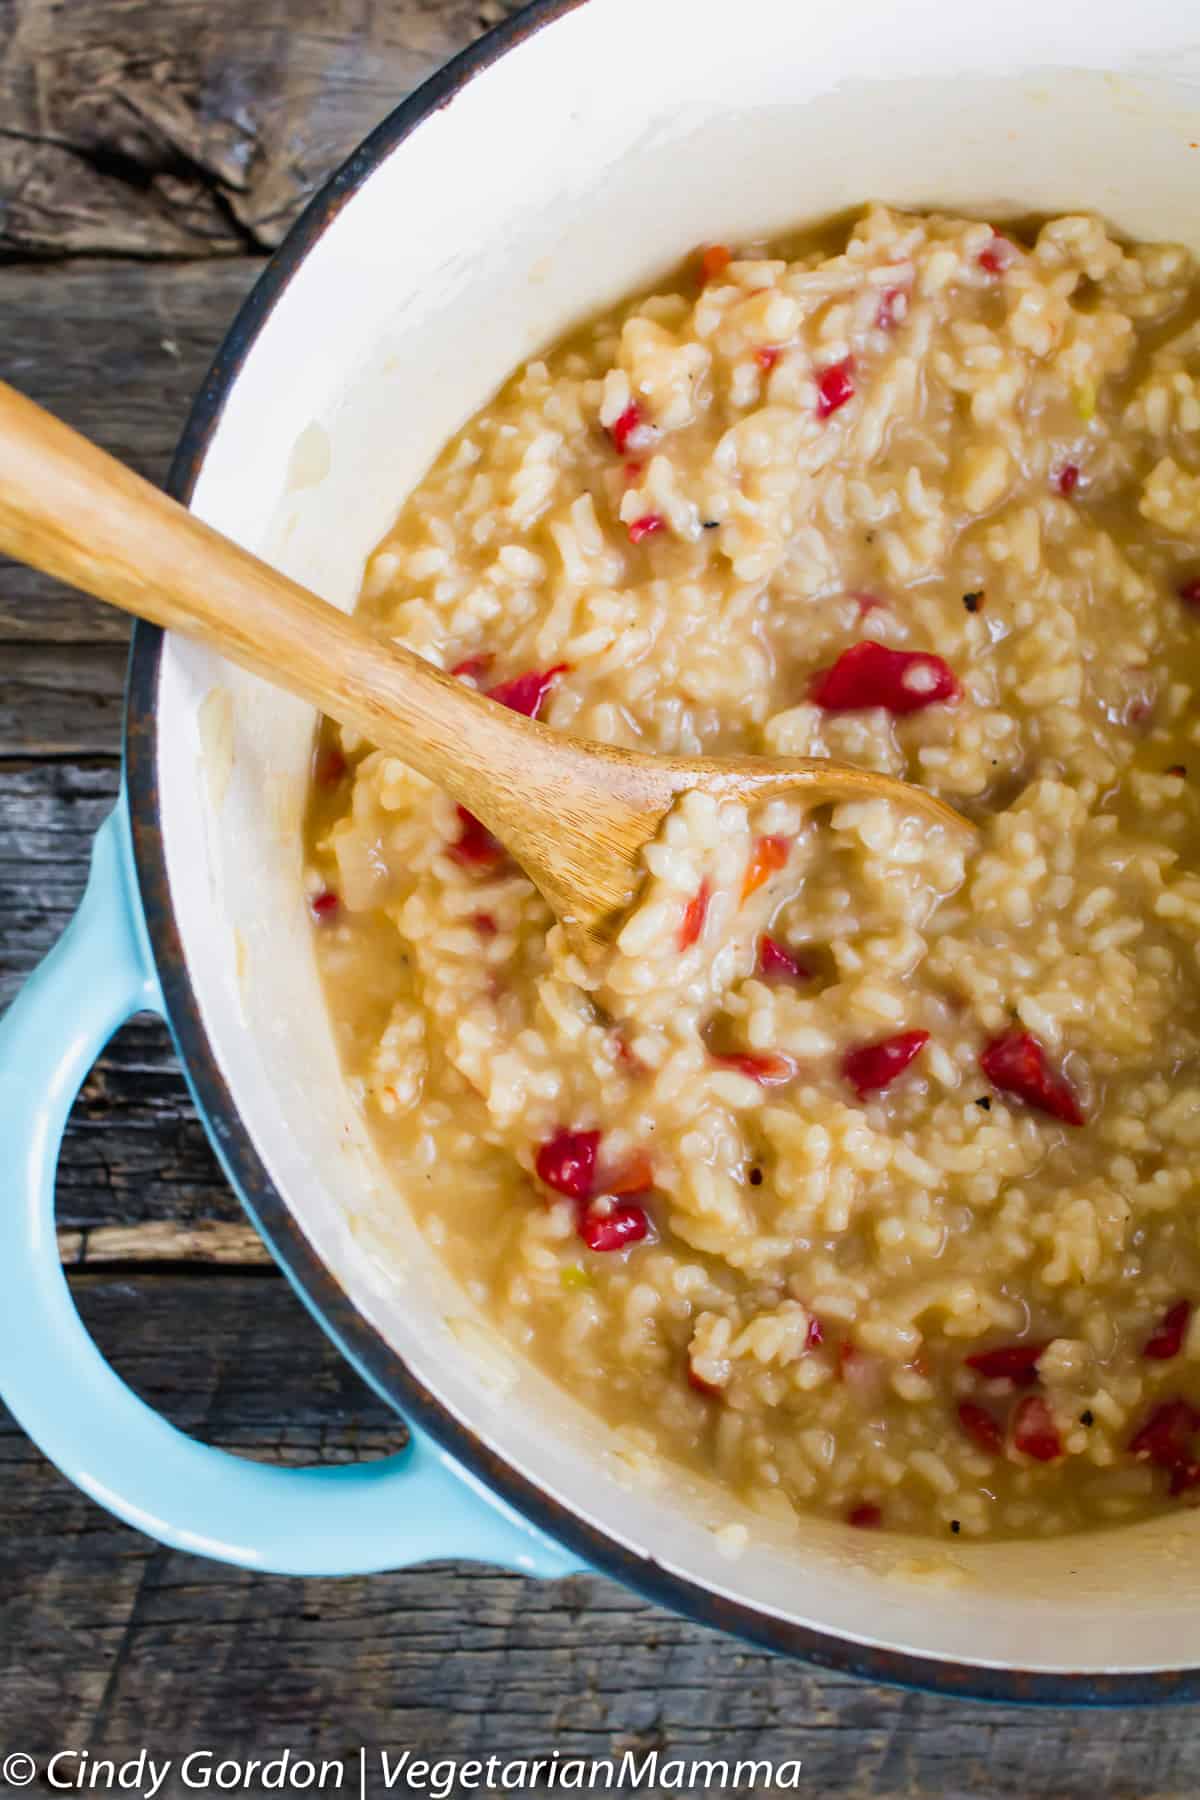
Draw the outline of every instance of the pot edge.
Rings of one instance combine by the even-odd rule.
[[[1042,1707],[1108,1707],[1177,1704],[1200,1700],[1200,1670],[1062,1674],[970,1664],[869,1645],[787,1621],[722,1596],[639,1555],[560,1505],[481,1442],[431,1393],[354,1306],[330,1270],[318,1259],[257,1154],[213,1053],[188,974],[170,895],[161,825],[157,762],[157,696],[164,632],[139,621],[133,633],[126,693],[123,751],[134,860],[146,927],[161,985],[167,1021],[203,1123],[243,1207],[311,1315],[382,1398],[421,1429],[519,1514],[594,1566],[660,1606],[763,1648],[840,1673],[941,1696]],[[189,504],[213,432],[244,362],[291,278],[341,209],[386,157],[425,120],[448,105],[476,75],[587,0],[532,0],[520,12],[494,27],[431,76],[381,121],[315,194],[268,262],[232,322],[195,397],[165,485],[182,504]]]

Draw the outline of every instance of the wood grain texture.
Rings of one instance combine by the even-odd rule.
[[[901,1694],[785,1664],[661,1612],[597,1577],[546,1585],[457,1564],[345,1583],[258,1578],[156,1549],[71,1489],[0,1411],[0,1751],[84,1744],[96,1753],[169,1755],[207,1744],[226,1756],[290,1747],[339,1756],[361,1743],[461,1755],[660,1747],[681,1755],[805,1757],[804,1791],[815,1796],[1175,1800],[1200,1786],[1200,1728],[1193,1713],[1040,1714]],[[45,258],[84,246],[109,258],[0,266],[5,329],[0,372],[153,478],[162,477],[191,394],[262,258],[246,249],[241,223],[266,242],[294,201],[393,97],[476,29],[476,10],[454,0],[265,0],[0,0],[0,247]],[[59,1223],[86,1322],[122,1373],[181,1426],[240,1453],[317,1460],[386,1452],[398,1443],[395,1421],[340,1361],[281,1280],[261,1265],[221,1267],[216,1248],[236,1246],[245,1227],[194,1116],[163,1027],[134,1020],[102,1056],[71,1118],[59,1185]],[[57,935],[82,891],[89,839],[116,796],[124,632],[98,607],[11,568],[0,567],[0,1006]],[[254,151],[245,174],[211,120],[245,103]],[[148,167],[175,133],[200,165],[189,212],[178,169]],[[132,144],[134,164],[106,163],[104,146]],[[217,185],[245,212],[229,224]],[[89,1247],[119,1258],[101,1273]]]
[[[261,0],[249,7],[222,0],[2,0],[0,18],[0,254],[38,256],[97,253],[166,258],[228,256],[274,248],[312,191],[370,129],[436,66],[516,6],[512,0]]]
[[[4,354],[0,370],[12,383],[151,479],[163,481],[191,400],[223,333],[262,265],[245,257],[234,263],[167,265],[86,261],[54,267],[0,267],[0,291],[4,313]],[[0,760],[13,755],[112,755],[118,749],[129,626],[117,613],[22,567],[0,561]]]
[[[285,1748],[337,1758],[360,1744],[448,1755],[618,1754],[627,1747],[684,1756],[803,1758],[804,1792],[816,1796],[1185,1796],[1200,1782],[1200,1739],[1188,1713],[1046,1714],[903,1694],[787,1663],[665,1614],[598,1576],[547,1585],[456,1564],[344,1582],[253,1577],[156,1549],[100,1513],[46,1469],[17,1431],[0,1423],[0,1464],[5,1528],[0,1537],[0,1746],[42,1753],[59,1743],[87,1744],[95,1754],[128,1755],[146,1743],[160,1756],[210,1744],[227,1756]],[[239,1453],[296,1461],[338,1461],[397,1449],[396,1426],[277,1283],[217,1275],[137,1280],[76,1276],[73,1289],[95,1338],[142,1395],[185,1429]]]

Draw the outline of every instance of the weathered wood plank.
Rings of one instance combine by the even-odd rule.
[[[307,198],[375,123],[444,60],[515,6],[515,0],[409,0],[377,7],[368,0],[263,0],[253,8],[234,0],[99,0],[64,6],[53,0],[5,0],[0,22],[0,255],[30,257],[100,252],[138,257],[211,257],[274,248]]]
[[[276,1265],[258,1232],[248,1224],[202,1219],[190,1225],[164,1219],[131,1225],[101,1226],[85,1230],[60,1228],[57,1235],[60,1260],[66,1268],[93,1270],[118,1267],[132,1271],[161,1271],[165,1265],[185,1264],[199,1271],[209,1267],[272,1270]]]
[[[230,263],[174,266],[86,262],[61,268],[0,268],[0,295],[5,321],[4,377],[153,479],[163,480],[180,430],[212,354],[261,265],[255,258]],[[125,617],[28,570],[0,560],[0,754],[90,755],[118,750],[129,625]]]
[[[40,1754],[67,1743],[122,1757],[147,1744],[159,1758],[209,1744],[225,1756],[283,1750],[341,1756],[361,1744],[450,1756],[618,1755],[625,1747],[682,1756],[803,1758],[803,1792],[849,1796],[1167,1796],[1194,1793],[1200,1778],[1200,1738],[1186,1713],[1036,1714],[876,1689],[778,1660],[661,1612],[599,1577],[548,1585],[455,1564],[340,1583],[253,1577],[149,1546],[96,1510],[47,1467],[16,1430],[0,1424],[5,1529],[0,1539],[0,1745]],[[240,1453],[326,1461],[386,1453],[400,1442],[393,1419],[338,1358],[281,1282],[219,1275],[115,1281],[83,1274],[72,1285],[95,1338],[144,1396],[182,1427]]]

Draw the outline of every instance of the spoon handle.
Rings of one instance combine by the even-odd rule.
[[[559,738],[485,698],[406,649],[383,644],[358,623],[206,525],[180,505],[28,399],[0,381],[0,550],[149,622],[179,632],[312,703],[427,775],[504,837],[511,809],[527,811],[539,785],[540,763],[554,761]],[[552,792],[555,774],[547,768],[543,782]]]

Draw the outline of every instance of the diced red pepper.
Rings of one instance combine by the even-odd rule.
[[[881,707],[897,715],[913,713],[936,703],[957,700],[961,691],[953,673],[943,659],[931,653],[898,651],[868,639],[861,641],[842,653],[833,665],[815,676],[810,694],[815,703],[826,710],[839,712]]]
[[[850,355],[838,362],[827,366],[817,374],[817,417],[825,420],[847,403],[855,395],[854,372],[854,360]]]
[[[717,1385],[708,1381],[697,1373],[689,1357],[685,1365],[687,1382],[692,1389],[706,1398],[721,1398],[723,1394],[723,1389]]]
[[[459,804],[456,811],[460,826],[460,837],[448,847],[448,852],[453,859],[464,866],[485,867],[495,864],[502,859],[505,853],[502,845],[488,830],[476,816]]]
[[[1170,1360],[1180,1353],[1192,1313],[1192,1303],[1185,1299],[1172,1305],[1166,1312],[1162,1320],[1144,1344],[1142,1353],[1144,1357],[1154,1360]]]
[[[1200,1462],[1190,1461],[1174,1466],[1171,1471],[1168,1487],[1169,1494],[1174,1497],[1200,1486]]]
[[[1041,1462],[1053,1461],[1063,1454],[1061,1440],[1055,1420],[1047,1401],[1041,1395],[1028,1395],[1017,1404],[1012,1423],[1012,1443],[1017,1450]]]
[[[338,785],[346,775],[348,766],[344,754],[336,746],[327,745],[317,753],[314,771],[314,777],[318,786],[328,788]]]
[[[326,889],[313,897],[310,902],[310,908],[315,918],[319,920],[328,920],[338,911],[340,904],[339,895]]]
[[[766,978],[777,977],[799,981],[811,979],[812,971],[785,949],[773,938],[766,933],[760,937],[758,949],[758,966],[760,974]]]
[[[876,317],[876,328],[886,331],[892,331],[900,321],[902,314],[900,308],[901,301],[907,302],[908,292],[906,288],[898,286],[883,291]]]
[[[790,839],[777,834],[758,837],[742,884],[741,899],[743,903],[774,874],[786,865],[790,848]]]
[[[488,697],[509,709],[532,719],[536,719],[546,696],[557,677],[570,670],[566,663],[554,666],[543,672],[529,671],[488,689]]]
[[[678,935],[677,942],[680,951],[686,950],[695,944],[702,934],[711,898],[711,887],[708,880],[704,879],[695,895],[686,903]]]
[[[987,272],[994,275],[1003,274],[1011,265],[1018,255],[1017,247],[999,233],[993,233],[992,242],[979,254],[978,263]]]
[[[489,913],[480,911],[471,915],[471,922],[478,934],[485,939],[489,939],[497,935],[498,927],[495,918]]]
[[[964,1432],[978,1448],[989,1454],[999,1455],[1003,1448],[1003,1434],[1000,1424],[986,1408],[972,1401],[967,1400],[960,1403],[958,1409],[958,1420]]]
[[[889,611],[888,603],[878,596],[868,593],[858,593],[851,596],[857,603],[859,620],[865,619],[875,610]]]
[[[639,481],[644,469],[644,464],[637,460],[632,459],[626,461],[624,465],[624,473],[626,481],[629,485],[634,485]]]
[[[777,346],[762,346],[754,352],[755,360],[759,367],[765,374],[770,372],[774,367],[782,354],[782,349]]]
[[[815,1314],[810,1314],[806,1338],[805,1347],[808,1351],[821,1347],[824,1341],[824,1334],[821,1322]]]
[[[1200,576],[1180,584],[1178,591],[1179,598],[1190,607],[1200,610]]]
[[[636,1201],[623,1200],[606,1213],[592,1207],[583,1211],[578,1222],[578,1234],[589,1249],[595,1252],[617,1251],[644,1239],[649,1232],[649,1220],[645,1211]]]
[[[791,1058],[780,1053],[733,1053],[713,1056],[713,1060],[718,1066],[740,1073],[764,1087],[771,1087],[784,1084],[794,1078],[797,1072],[796,1065]]]
[[[1190,1463],[1192,1439],[1200,1428],[1200,1413],[1186,1399],[1175,1397],[1158,1405],[1134,1434],[1129,1443],[1129,1450],[1137,1458],[1150,1461],[1158,1467],[1173,1468]]]
[[[597,1130],[560,1130],[538,1150],[535,1161],[536,1174],[543,1183],[569,1198],[581,1203],[589,1201],[595,1191],[597,1155],[602,1134]]]
[[[624,455],[631,446],[632,441],[636,436],[639,441],[635,448],[641,447],[642,440],[650,431],[639,404],[634,400],[620,413],[608,430],[618,454]]]
[[[1064,497],[1069,498],[1077,489],[1080,479],[1081,472],[1078,466],[1072,463],[1067,463],[1060,470],[1056,478],[1056,485],[1059,493]]]
[[[904,1071],[929,1041],[930,1032],[921,1029],[900,1033],[875,1043],[859,1047],[846,1053],[842,1062],[842,1073],[862,1100],[870,1093],[884,1090]]]
[[[666,522],[661,515],[647,514],[631,522],[628,527],[628,535],[632,544],[637,545],[650,536],[660,533],[665,529]]]
[[[1067,1079],[1049,1068],[1044,1047],[1033,1033],[1012,1031],[992,1041],[979,1056],[980,1068],[998,1090],[1011,1094],[1032,1107],[1075,1127],[1084,1125],[1085,1119],[1077,1098]]]
[[[965,1358],[966,1365],[986,1379],[1005,1379],[1020,1387],[1033,1385],[1037,1379],[1037,1363],[1049,1345],[1047,1341],[1017,1343],[974,1353]]]
[[[720,244],[711,244],[702,250],[700,260],[700,269],[702,285],[709,282],[724,272],[732,260],[732,253],[727,246]]]
[[[846,1524],[859,1529],[874,1529],[880,1527],[883,1519],[882,1510],[877,1504],[864,1502],[852,1507],[846,1514]]]
[[[616,1170],[601,1173],[597,1186],[605,1193],[616,1197],[639,1195],[647,1192],[654,1187],[654,1168],[650,1157],[645,1150],[636,1150]]]
[[[455,678],[477,682],[487,674],[494,660],[493,652],[480,652],[465,658],[450,670],[450,674]]]

